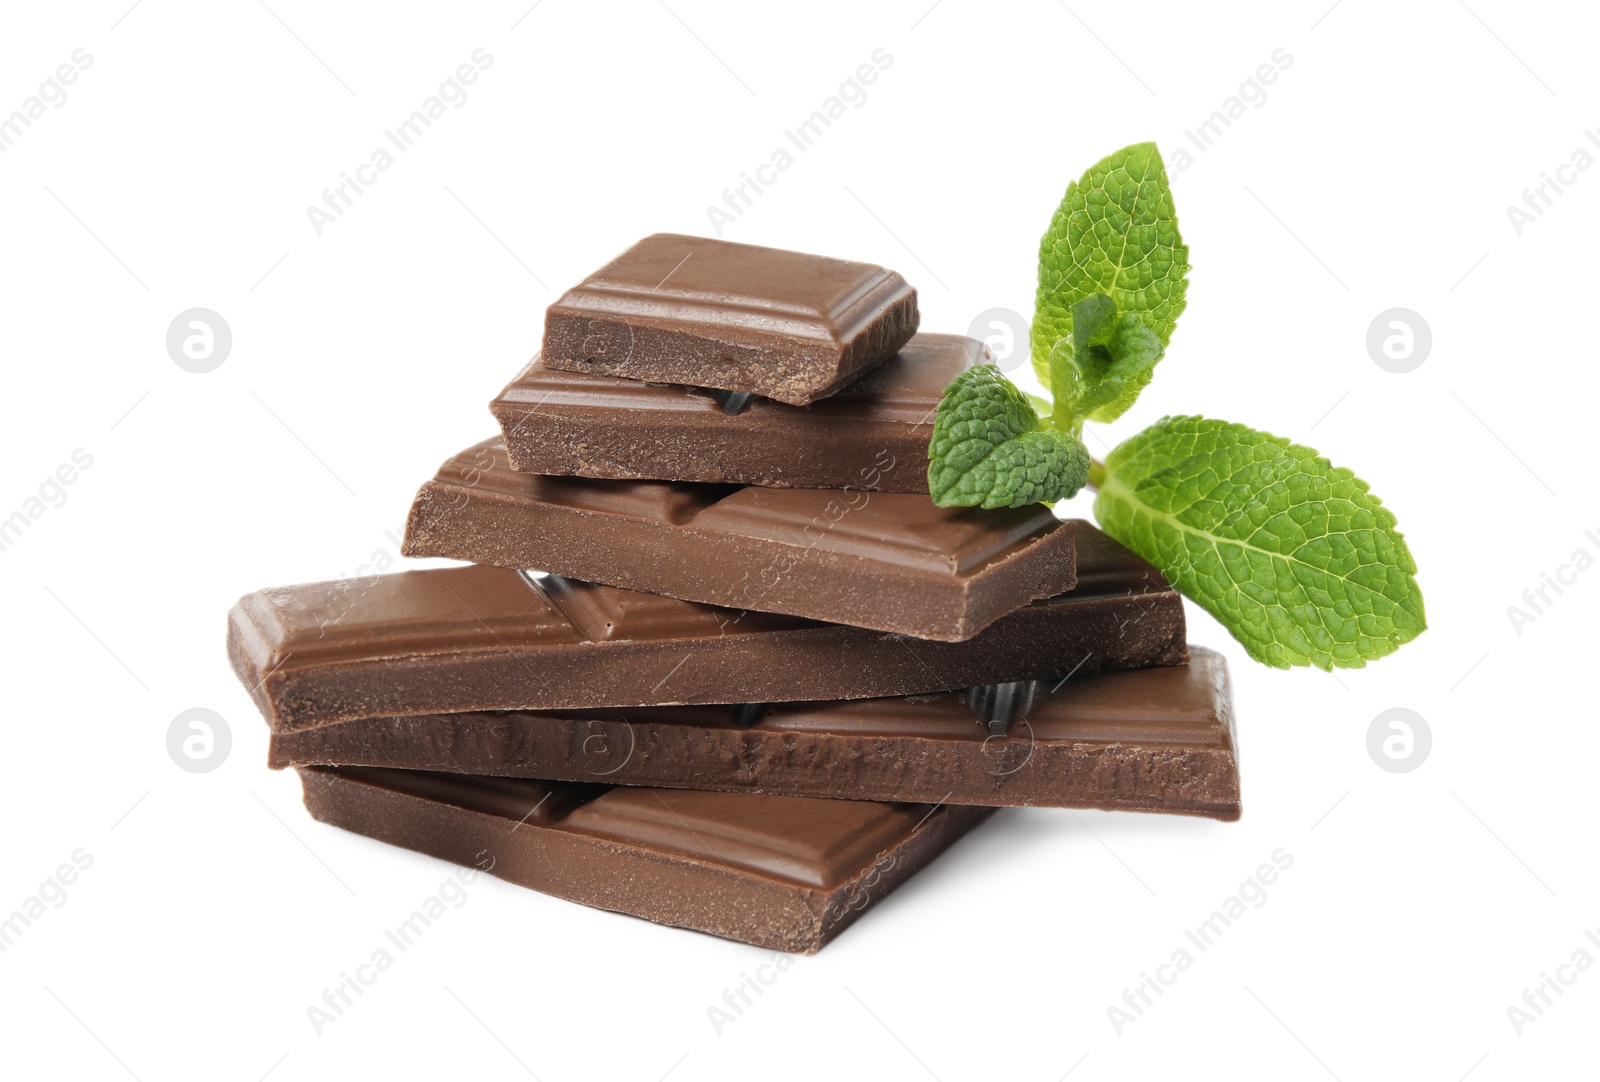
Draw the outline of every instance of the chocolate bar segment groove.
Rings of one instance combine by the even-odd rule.
[[[419,492],[409,517],[403,552],[410,557],[442,557],[514,568],[535,568],[578,579],[739,609],[783,613],[943,641],[961,641],[1032,600],[1059,594],[1074,585],[1074,524],[1058,520],[1045,505],[995,510],[937,507],[924,495],[853,490],[782,489],[548,477],[515,471],[502,440],[489,440],[456,455]]]
[[[1026,605],[966,642],[943,643],[793,617],[725,609],[572,580],[524,578],[515,571],[488,566],[446,568],[260,591],[242,598],[229,615],[229,652],[234,669],[275,731],[286,732],[360,718],[489,710],[550,710],[699,703],[759,703],[917,694],[1012,680],[1057,679],[1068,674],[1181,663],[1187,658],[1182,602],[1154,568],[1086,523],[1079,523],[1079,585],[1069,592]]]
[[[570,784],[359,768],[306,768],[300,771],[308,811],[319,821],[492,874],[556,897],[776,950],[813,953],[989,814],[993,809],[623,788],[604,790]]]
[[[1222,655],[1196,646],[1189,665],[1124,671],[1043,684],[1033,709],[1004,736],[993,736],[972,714],[960,691],[903,698],[769,705],[746,727],[734,707],[686,706],[600,711],[484,713],[358,720],[271,738],[270,765],[350,764],[827,798],[1092,808],[1185,814],[1233,821],[1240,815],[1240,790],[1229,678]]]
[[[895,356],[832,396],[803,407],[723,392],[552,370],[536,358],[490,405],[500,424],[513,467],[521,472],[617,479],[652,479],[799,488],[862,488],[892,492],[927,492],[927,449],[941,392],[963,370],[987,358],[984,344],[964,336],[918,334]]]
[[[915,333],[919,320],[916,292],[899,274],[873,265],[698,237],[659,233],[645,238],[566,293],[547,310],[542,354],[551,369],[751,393],[802,406],[828,396],[896,353]]]

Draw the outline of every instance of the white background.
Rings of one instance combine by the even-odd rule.
[[[1506,611],[1581,548],[1600,555],[1593,469],[1593,258],[1600,170],[1584,173],[1518,236],[1505,210],[1581,147],[1595,115],[1594,21],[1580,6],[1499,0],[1202,5],[904,0],[887,4],[539,3],[317,5],[300,0],[6,5],[0,20],[0,117],[17,107],[80,47],[93,65],[0,156],[5,384],[0,519],[19,509],[78,448],[94,462],[0,559],[7,708],[0,916],[23,903],[80,848],[94,863],[0,958],[0,1059],[12,1074],[215,1079],[356,1077],[1113,1079],[1134,1077],[1510,1079],[1591,1075],[1600,972],[1588,969],[1519,1035],[1506,1010],[1582,948],[1599,961],[1600,879],[1594,867],[1596,569],[1585,572],[1518,634]],[[1226,650],[1237,679],[1246,809],[1239,824],[1048,810],[1002,812],[817,956],[795,960],[737,1021],[716,1031],[707,1012],[771,954],[570,905],[486,878],[319,1037],[305,1011],[451,875],[449,866],[311,822],[292,776],[264,768],[266,730],[224,661],[224,613],[243,591],[350,574],[391,545],[414,490],[448,454],[492,431],[485,403],[535,350],[544,305],[615,252],[650,231],[712,232],[707,212],[880,47],[890,69],[723,234],[900,268],[920,288],[924,330],[959,332],[992,306],[1031,311],[1036,243],[1069,178],[1124,143],[1156,138],[1168,157],[1279,48],[1293,59],[1260,101],[1171,181],[1194,267],[1188,307],[1155,382],[1131,414],[1090,440],[1096,453],[1167,412],[1205,412],[1291,436],[1356,469],[1397,513],[1420,566],[1431,631],[1367,671],[1277,673],[1252,664],[1202,611],[1191,610],[1192,640]],[[480,47],[494,58],[468,95],[319,237],[305,212]],[[1294,862],[1254,907],[1120,1035],[1107,1012],[1280,847]],[[181,371],[164,346],[174,315],[210,307],[232,326],[232,353],[209,375]],[[1392,706],[1417,710],[1432,728],[1432,753],[1411,773],[1383,771],[1366,750],[1369,723]],[[1398,305],[1432,326],[1432,353],[1409,375],[1380,370],[1364,341],[1375,314]],[[166,751],[168,724],[194,706],[226,717],[233,751],[214,773],[180,771]]]

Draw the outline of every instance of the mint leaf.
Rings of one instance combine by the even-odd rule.
[[[1115,301],[1104,293],[1095,293],[1074,303],[1072,307],[1072,333],[1080,357],[1086,356],[1096,349],[1105,349],[1112,337],[1118,310]]]
[[[1159,567],[1177,588],[1219,619],[1255,659],[1273,666],[1360,667],[1397,649],[1427,628],[1415,564],[1391,514],[1349,470],[1333,467],[1311,449],[1241,425],[1192,416],[1166,418],[1117,447],[1109,456],[1095,504],[1095,516],[1105,532]]]
[[[1134,402],[1152,378],[1154,365],[1164,356],[1165,349],[1157,335],[1134,314],[1128,313],[1120,317],[1108,348],[1110,363],[1101,374],[1093,401],[1088,404],[1088,417],[1099,422],[1110,422],[1121,416]]]
[[[1066,407],[1088,391],[1096,375],[1095,353],[1108,356],[1106,347],[1115,325],[1116,307],[1111,298],[1100,292],[1076,301],[1071,308],[1071,333],[1055,343],[1048,356],[1049,377],[1043,381],[1057,404],[1055,415],[1065,428],[1067,420],[1081,424],[1082,414],[1069,411]]]
[[[929,448],[929,485],[934,504],[941,506],[1015,507],[1038,502],[1052,502],[1075,494],[1085,484],[1091,458],[1077,436],[1045,428],[1032,402],[993,365],[980,365],[963,371],[946,389],[938,407]]]
[[[1069,187],[1041,241],[1036,306],[1031,332],[1032,362],[1041,382],[1051,388],[1051,354],[1058,342],[1073,332],[1073,307],[1096,293],[1107,295],[1121,313],[1136,315],[1165,349],[1185,304],[1188,251],[1180,236],[1164,166],[1154,142],[1129,146],[1100,161]],[[1123,388],[1132,395],[1115,412],[1120,415],[1142,388],[1142,384]]]
[[[1057,342],[1048,357],[1055,403],[1052,423],[1057,427],[1078,434],[1085,418],[1106,422],[1114,420],[1130,407],[1151,378],[1154,366],[1165,351],[1157,338],[1134,313],[1117,314],[1115,304],[1105,294],[1096,294],[1073,305],[1073,334]]]

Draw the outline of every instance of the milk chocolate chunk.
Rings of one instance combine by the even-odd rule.
[[[533,475],[512,470],[504,442],[492,439],[460,453],[421,489],[411,509],[403,551],[408,556],[448,558],[515,568],[534,568],[573,578],[727,607],[801,616],[944,641],[962,641],[1032,600],[1057,595],[1074,585],[1074,523],[1059,521],[1046,505],[994,510],[936,507],[926,495],[845,490],[713,486],[654,481],[604,481]]]
[[[547,310],[543,346],[544,364],[550,369],[751,393],[802,406],[829,396],[894,355],[913,336],[919,321],[916,291],[896,272],[866,264],[692,236],[657,234],[645,238],[566,293]]]
[[[1240,815],[1240,791],[1230,687],[1224,658],[1209,650],[1192,646],[1189,665],[1117,672],[1040,684],[1031,710],[1003,737],[995,737],[974,716],[962,692],[849,701],[774,704],[760,709],[753,725],[742,725],[735,707],[685,706],[593,711],[484,713],[364,719],[271,738],[270,765],[351,764],[814,797],[1092,808],[1185,814],[1233,821]]]
[[[276,732],[287,732],[361,718],[489,710],[562,710],[600,707],[708,703],[748,704],[915,694],[1014,680],[1074,678],[1103,670],[1179,664],[1187,659],[1182,599],[1151,566],[1086,523],[1078,523],[1079,581],[1075,589],[1008,614],[969,641],[944,643],[792,617],[726,609],[554,577],[539,577],[492,566],[453,567],[259,591],[242,598],[229,615],[229,650],[234,669]]]
[[[319,821],[489,873],[555,897],[772,949],[812,954],[985,817],[993,809],[632,788],[603,789],[567,783],[358,768],[307,768],[300,771],[307,809]]]
[[[862,488],[892,492],[927,492],[927,448],[941,392],[958,374],[987,357],[984,344],[962,336],[918,334],[895,356],[834,395],[804,407],[734,393],[553,370],[536,358],[490,405],[502,428],[512,467],[522,472],[618,479],[668,480],[800,488]]]

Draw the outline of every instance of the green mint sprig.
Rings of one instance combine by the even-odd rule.
[[[1013,507],[1071,497],[1087,484],[1098,490],[1093,513],[1105,532],[1161,569],[1174,586],[1217,617],[1255,659],[1271,666],[1357,667],[1393,652],[1427,628],[1415,564],[1391,513],[1350,470],[1335,467],[1311,449],[1245,426],[1201,417],[1166,417],[1094,463],[1080,438],[1085,421],[1110,422],[1125,413],[1149,382],[1184,308],[1189,265],[1161,158],[1154,144],[1143,142],[1109,155],[1070,185],[1041,242],[1038,292],[1030,339],[1033,368],[1052,394],[1049,400],[1020,391],[992,364],[968,369],[944,390],[930,443],[929,489],[937,506]]]

